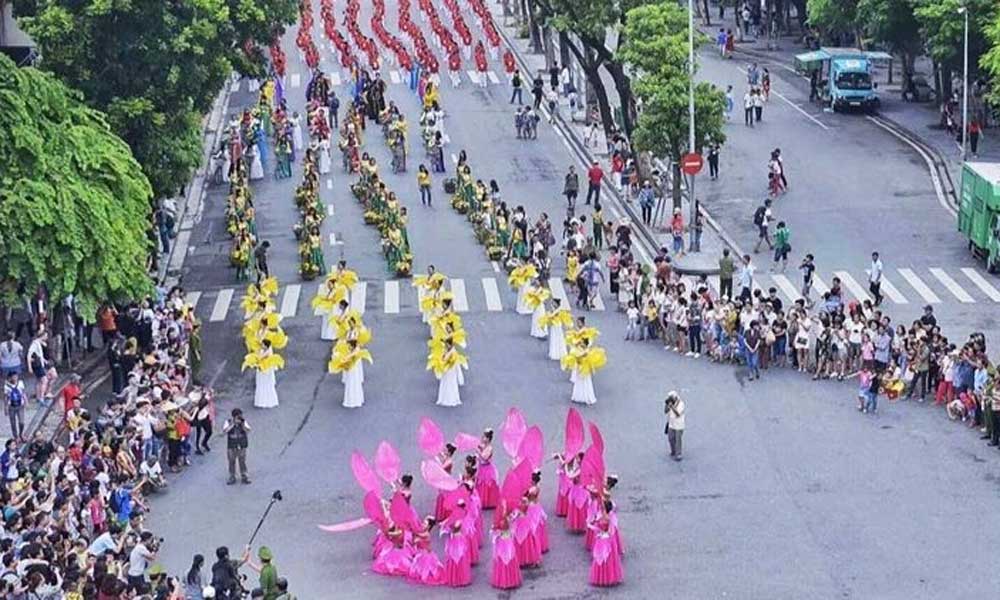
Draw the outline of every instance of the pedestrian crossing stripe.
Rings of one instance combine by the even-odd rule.
[[[293,73],[291,76],[291,87],[296,88],[300,87],[301,81],[301,75],[298,73]]]
[[[488,71],[487,75],[488,75],[490,82],[494,84],[498,84],[499,83],[499,79],[497,75],[496,75],[494,71]]]
[[[971,268],[962,268],[961,270],[966,276],[971,281],[986,295],[994,302],[1000,302],[1000,292],[985,280],[978,272]]]
[[[401,83],[401,79],[399,74],[398,72],[394,70],[390,70],[390,73],[389,71],[391,81],[393,84],[397,84]]]
[[[881,286],[886,302],[899,305],[909,304],[914,297],[923,303],[939,304],[944,301],[935,288],[949,290],[944,299],[963,304],[982,302],[1000,303],[1000,289],[974,268],[961,268],[962,276],[937,268],[929,268],[922,274],[911,268],[897,269],[902,290],[891,283],[888,273],[883,275]],[[352,308],[364,314],[368,306],[369,290],[374,294],[372,307],[387,315],[415,314],[419,312],[419,290],[397,280],[360,281],[352,288],[349,299]],[[503,294],[509,295],[508,311],[514,307],[512,292],[507,291],[502,276],[480,278],[481,287],[471,288],[467,279],[455,278],[449,279],[455,310],[461,313],[477,310],[500,312],[505,310]],[[222,288],[217,291],[188,291],[185,297],[187,303],[202,317],[211,322],[226,321],[231,305],[244,294],[242,288]],[[303,284],[295,283],[282,287],[278,311],[286,318],[296,316],[305,297],[306,306],[323,290],[323,284],[303,290]],[[774,286],[785,301],[794,302],[801,297],[792,277],[782,273],[756,275],[755,289],[766,290]],[[844,298],[861,301],[871,297],[860,281],[867,281],[867,274],[856,277],[846,270],[826,274],[828,278],[834,276],[840,279],[845,289]],[[550,277],[548,283],[553,298],[557,298],[568,308],[573,293],[560,277]],[[608,311],[607,288],[602,286],[601,293],[594,300],[594,311]],[[695,277],[685,276],[681,279],[688,290],[694,291],[699,283]],[[708,278],[709,287],[718,292],[718,277]],[[822,279],[814,276],[814,286],[820,290]],[[306,308],[310,313],[319,316],[313,309]]]
[[[925,301],[932,304],[941,302],[941,299],[916,275],[912,269],[906,268],[897,269],[900,274],[923,299]]]
[[[471,70],[466,71],[466,72],[470,80],[474,83],[478,83],[478,77],[476,72]]]
[[[818,274],[814,273],[812,281],[812,286],[816,291],[819,297],[823,297],[821,296],[831,289],[829,287]]]
[[[329,76],[331,80],[333,86],[339,86],[341,83],[341,77],[339,73],[334,72],[329,74]]]
[[[931,268],[929,272],[936,278],[962,303],[974,303],[975,301],[967,292],[958,285],[959,284],[940,268]]]

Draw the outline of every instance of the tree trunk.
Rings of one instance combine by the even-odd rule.
[[[942,91],[942,97],[946,100],[951,98],[953,94],[952,77],[952,70],[950,66],[942,66],[939,70],[940,74]]]
[[[536,6],[534,0],[527,0],[527,15],[530,37],[530,52],[537,54],[543,51],[542,35],[538,20],[538,11]]]
[[[674,209],[680,209],[682,196],[681,189],[682,174],[679,161],[673,159],[672,164],[672,201]]]
[[[601,58],[593,58],[586,48],[582,49],[567,35],[566,40],[566,46],[583,70],[589,84],[589,89],[596,98],[604,132],[609,137],[614,122],[613,115],[606,90],[600,75]]]
[[[708,0],[702,0],[703,14],[703,18],[705,26],[712,26],[711,19],[711,13]]]
[[[940,68],[937,61],[932,61],[932,75],[938,107],[944,104],[945,99],[943,95],[943,89],[940,78]]]
[[[626,136],[630,138],[634,128],[636,113],[635,100],[632,93],[630,81],[624,71],[623,65],[616,61],[610,61],[604,63],[605,68],[613,79],[622,109],[623,129]]]
[[[545,63],[547,68],[551,67],[556,61],[556,54],[553,42],[552,28],[548,26],[541,26],[542,36],[542,40],[545,57]]]
[[[558,36],[559,48],[560,64],[564,66],[571,64],[571,55],[568,46],[568,33],[560,31]]]

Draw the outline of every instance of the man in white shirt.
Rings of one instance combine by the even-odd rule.
[[[883,300],[883,296],[880,289],[881,285],[881,281],[883,274],[883,265],[880,259],[878,252],[873,252],[871,265],[869,271],[869,290],[873,296],[875,305],[879,306]]]
[[[153,436],[153,426],[156,422],[156,418],[152,413],[148,400],[144,400],[139,403],[139,412],[133,417],[133,421],[140,430],[143,442],[143,456],[146,457],[155,454],[155,446]]]
[[[9,331],[7,340],[0,344],[0,371],[2,371],[2,376],[5,377],[11,373],[20,373],[22,369],[22,363],[24,355],[24,350],[22,345],[17,341],[15,331]]]
[[[151,562],[155,560],[156,554],[149,549],[148,546],[152,540],[153,536],[151,532],[147,531],[141,534],[140,541],[131,551],[129,557],[129,564],[127,572],[128,578],[128,589],[142,593],[146,593],[149,588],[145,577],[145,573]]]
[[[751,263],[751,259],[750,255],[744,255],[743,260],[743,266],[738,275],[740,290],[739,298],[745,304],[749,303],[752,297],[753,289],[753,279],[755,271],[755,267]]]
[[[670,455],[676,461],[682,461],[682,439],[685,426],[685,404],[676,391],[672,391],[668,393],[665,403],[665,412],[667,415],[667,423],[666,432],[670,449]]]

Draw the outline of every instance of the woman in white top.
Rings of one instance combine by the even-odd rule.
[[[254,406],[258,408],[273,408],[279,405],[276,389],[275,367],[265,369],[257,369],[256,373],[255,384]],[[260,352],[260,357],[262,361],[273,354],[270,340],[264,340],[262,344],[262,348]]]
[[[251,159],[250,173],[249,175],[251,180],[259,180],[264,178],[264,172],[259,150],[256,144],[252,144],[248,150],[248,153]]]

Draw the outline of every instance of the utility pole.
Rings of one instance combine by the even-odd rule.
[[[695,122],[694,78],[695,74],[694,45],[694,21],[693,0],[688,0],[689,16],[689,63],[688,67],[689,77],[689,153],[696,153]],[[695,224],[697,216],[697,202],[695,198],[695,174],[690,174],[688,181],[689,215],[688,225],[690,241],[689,248],[694,247],[695,237]]]
[[[963,163],[967,158],[967,139],[969,122],[968,121],[969,65],[968,66],[969,54],[969,14],[968,5],[960,7],[959,12],[964,15],[964,45],[963,68],[963,92],[962,125],[962,143],[961,156]]]

